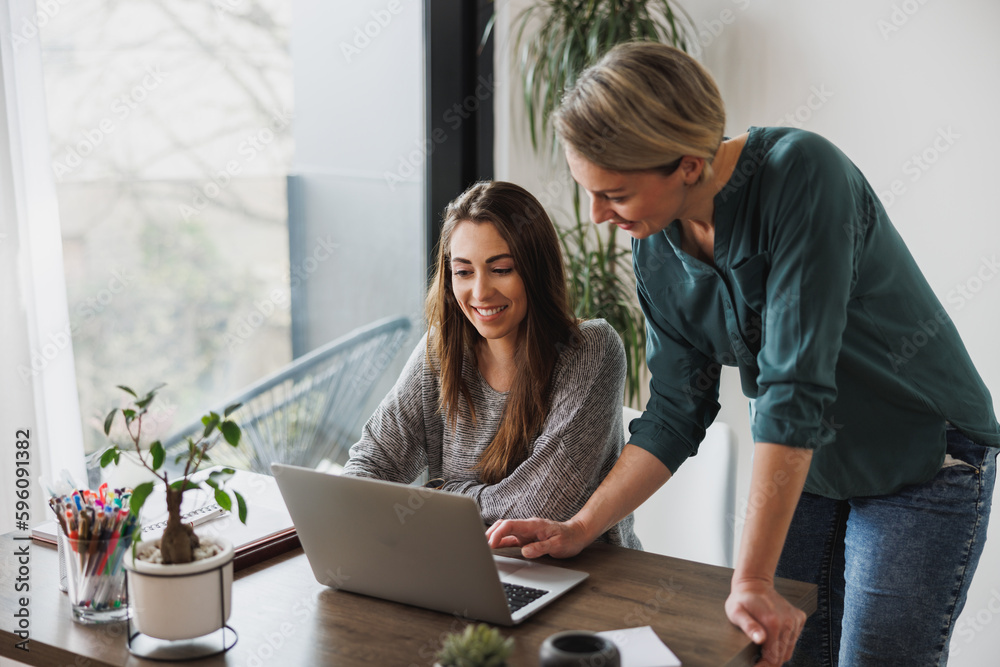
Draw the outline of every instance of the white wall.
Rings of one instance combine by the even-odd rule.
[[[683,4],[700,30],[698,47],[694,52],[715,76],[727,105],[729,135],[739,134],[751,125],[796,124],[829,137],[855,161],[881,195],[892,219],[961,332],[972,357],[1000,406],[1000,347],[996,343],[1000,320],[1000,279],[991,261],[1000,255],[1000,228],[994,206],[1000,138],[995,131],[1000,106],[1000,43],[994,38],[995,26],[1000,25],[1000,4],[993,0],[844,0],[834,3],[763,0],[686,0]],[[987,547],[952,645],[952,666],[995,664],[1000,645],[1000,517],[990,531]],[[518,182],[533,190],[555,187],[565,177],[533,156],[519,114],[520,93],[511,85],[499,87],[497,118],[497,176]],[[737,428],[742,445],[738,494],[743,504],[748,485],[751,447],[746,404],[734,369],[723,377],[721,418]],[[529,3],[513,0],[501,8],[508,16]],[[932,163],[924,170],[912,159],[927,150]],[[938,140],[939,152],[933,148],[936,138],[951,131],[951,144]],[[498,36],[502,48],[508,33],[504,28]]]

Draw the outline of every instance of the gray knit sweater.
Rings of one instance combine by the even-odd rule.
[[[474,467],[497,431],[507,394],[495,391],[481,376],[470,352],[466,354],[462,375],[469,389],[477,420],[473,426],[467,404],[462,400],[455,430],[450,429],[440,408],[440,386],[437,374],[426,361],[426,335],[417,346],[395,385],[363,428],[362,439],[351,448],[344,474],[411,483],[427,468],[430,479],[445,479],[444,490],[474,497],[487,524],[506,518],[543,517],[561,521],[572,517],[585,503],[616,462],[624,444],[622,405],[626,361],[622,344],[614,329],[602,319],[582,322],[577,347],[563,349],[555,366],[549,414],[538,437],[529,445],[529,457],[499,483],[490,486],[479,482]],[[632,548],[641,548],[630,514],[603,535],[600,540]]]

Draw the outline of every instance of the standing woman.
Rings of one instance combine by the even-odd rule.
[[[818,135],[791,128],[754,128],[732,140],[722,137],[726,114],[711,75],[685,53],[658,43],[633,43],[617,47],[582,75],[557,112],[555,122],[574,179],[590,194],[592,220],[618,225],[631,235],[640,304],[647,319],[651,398],[615,468],[580,513],[565,523],[537,520],[500,522],[490,530],[492,546],[524,545],[524,555],[572,555],[651,495],[696,450],[718,411],[718,378],[721,365],[737,366],[751,407],[755,443],[748,512],[726,612],[763,650],[763,663],[777,665],[792,658],[795,665],[939,665],[947,662],[948,642],[982,552],[991,503],[1000,430],[989,395],[945,309],[934,295],[867,180],[841,151]],[[818,584],[820,609],[808,619],[774,591],[775,574]]]
[[[616,462],[624,443],[621,406],[625,375],[625,352],[619,336],[604,319],[578,323],[570,311],[557,233],[540,203],[524,189],[508,182],[478,182],[446,207],[435,273],[426,301],[429,332],[414,351],[397,382],[364,427],[361,440],[352,447],[344,473],[410,484],[426,469],[436,488],[474,497],[487,524],[506,517],[569,519],[581,508]],[[640,549],[628,512],[594,536],[616,545]]]

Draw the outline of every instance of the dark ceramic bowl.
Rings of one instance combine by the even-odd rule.
[[[594,633],[583,631],[567,631],[551,635],[542,643],[539,653],[539,660],[541,667],[620,667],[620,654],[614,643],[607,639]]]

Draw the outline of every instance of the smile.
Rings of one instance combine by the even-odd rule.
[[[473,307],[476,312],[485,317],[489,317],[498,314],[504,310],[509,306],[505,305],[503,306],[487,309]]]

